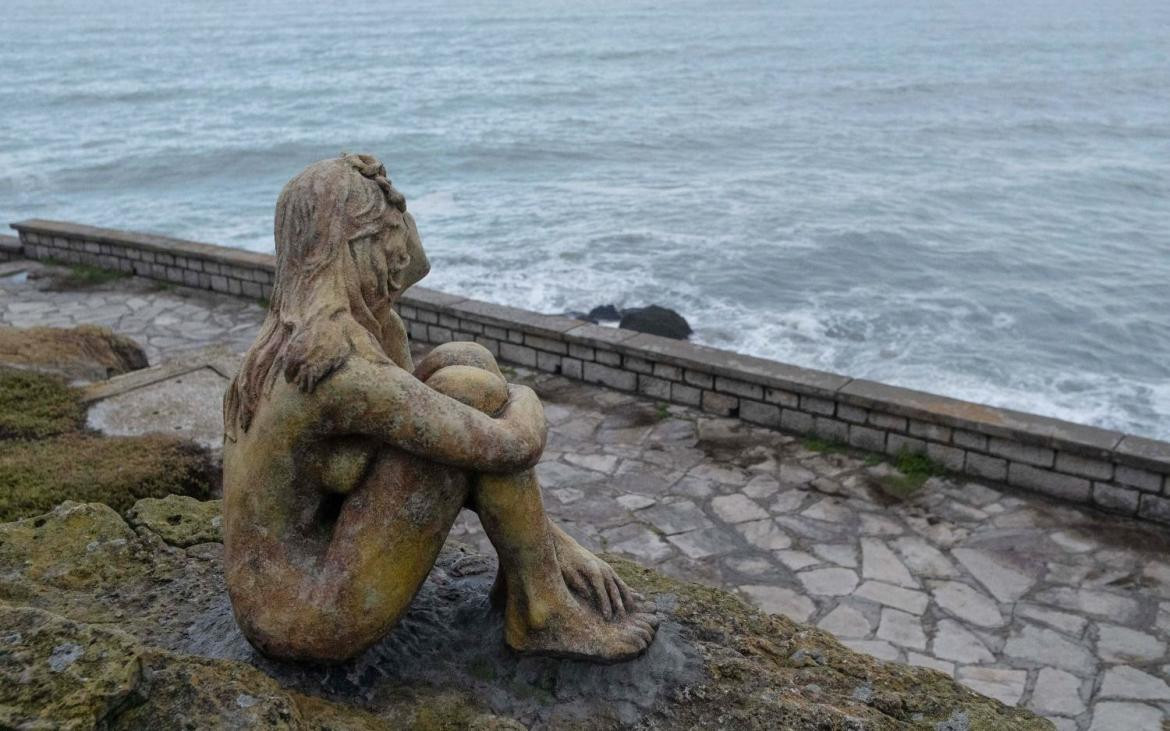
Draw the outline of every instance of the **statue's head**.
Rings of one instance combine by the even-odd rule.
[[[225,398],[225,430],[232,439],[237,425],[247,430],[262,395],[277,373],[307,392],[359,350],[369,358],[383,359],[409,368],[410,358],[404,326],[391,306],[406,289],[424,277],[430,269],[413,219],[407,211],[404,197],[392,185],[381,162],[370,155],[345,155],[310,165],[286,184],[277,202],[275,218],[276,272],[269,314]]]
[[[346,280],[329,282],[332,286],[359,287],[362,301],[372,310],[396,299],[402,292],[425,276],[429,268],[413,218],[406,211],[405,198],[391,185],[382,162],[370,155],[346,155],[310,165],[286,184],[276,205],[275,238],[277,259],[276,288],[282,297],[295,297],[309,294],[301,290],[318,286],[321,276]]]

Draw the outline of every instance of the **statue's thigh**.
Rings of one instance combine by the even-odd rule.
[[[329,551],[332,565],[346,567],[348,590],[341,593],[362,598],[363,619],[354,618],[358,623],[378,625],[397,621],[431,569],[451,527],[467,499],[469,480],[463,472],[455,468],[430,462],[392,448],[384,448],[377,457],[362,485],[346,497],[337,518]]]

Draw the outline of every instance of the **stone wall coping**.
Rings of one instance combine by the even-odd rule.
[[[40,219],[30,219],[10,224],[11,228],[21,232],[56,235],[122,246],[131,245],[137,248],[166,254],[200,258],[234,266],[259,268],[271,271],[275,269],[275,259],[273,255],[153,234],[90,226],[66,222]]]
[[[925,392],[862,379],[855,379],[839,391],[837,396],[842,402],[908,417],[923,419],[992,436],[1056,448],[1095,457],[1110,458],[1124,435],[1119,432],[1034,414],[969,402]]]
[[[506,332],[508,354],[533,365],[561,372],[560,357],[565,357],[564,374],[691,405],[735,416],[743,408],[741,417],[783,428],[865,441],[874,425],[891,430],[890,445],[916,445],[924,435],[938,446],[950,444],[952,428],[956,444],[982,444],[982,468],[1002,470],[1002,443],[1021,444],[1034,451],[1017,456],[1022,461],[1054,470],[1052,450],[1137,468],[1144,474],[1126,473],[1117,477],[1170,496],[1170,442],[960,400],[906,388],[788,364],[711,347],[453,295],[416,286],[403,296],[400,305],[431,313],[427,322],[414,321],[411,332],[421,325],[423,341],[438,342],[456,336],[504,342],[505,336],[489,334],[487,327]],[[235,294],[258,296],[270,291],[274,256],[169,237],[61,222],[35,219],[12,224],[24,240],[12,247],[0,236],[0,247],[42,258],[55,256],[56,245],[45,246],[44,237],[107,245],[129,259],[114,261],[121,269]],[[163,252],[179,259],[210,261],[243,270],[213,276],[214,269],[187,282],[182,264],[137,268],[138,251]],[[268,273],[263,283],[243,280],[259,269]],[[1108,471],[1065,460],[1068,469]],[[106,255],[100,251],[92,259],[100,264]]]

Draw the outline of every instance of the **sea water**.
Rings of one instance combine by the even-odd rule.
[[[434,266],[428,286],[548,313],[656,303],[680,310],[695,327],[699,342],[807,366],[1170,439],[1170,2],[1155,0],[724,1],[486,2],[161,2],[141,0],[2,0],[0,15],[0,222],[39,217],[148,231],[270,252],[273,204],[283,183],[309,162],[345,151],[379,154],[414,211]]]

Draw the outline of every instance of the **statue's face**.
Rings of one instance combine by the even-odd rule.
[[[414,220],[411,214],[408,212],[403,214],[405,225],[403,232],[405,239],[405,251],[410,258],[402,277],[402,291],[410,287],[426,276],[430,269],[430,265],[422,246],[420,237]]]

